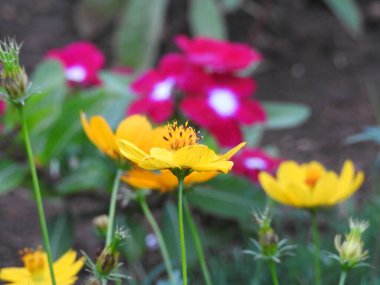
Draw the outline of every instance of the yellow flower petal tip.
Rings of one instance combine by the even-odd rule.
[[[178,169],[185,170],[201,172],[222,172],[226,173],[230,171],[234,163],[228,160],[247,143],[243,142],[223,155],[218,155],[212,150],[205,145],[197,144],[200,138],[198,133],[186,123],[183,125],[179,125],[175,122],[167,125],[163,130],[161,143],[167,143],[160,146],[150,148],[149,153],[145,151],[131,141],[118,140],[120,151],[124,157],[133,161],[141,168],[148,170]]]
[[[0,269],[0,280],[5,281],[7,285],[31,284],[32,285],[51,285],[50,271],[49,270],[47,255],[40,247],[38,250],[26,249],[20,251],[21,258],[25,266],[20,268],[13,267]],[[69,285],[74,284],[77,279],[77,275],[83,266],[84,264],[84,258],[76,259],[77,254],[74,250],[69,250],[54,263],[53,266],[57,285]]]
[[[275,177],[262,171],[259,175],[259,180],[262,187],[269,197],[281,203],[295,207],[306,208],[312,208],[324,206],[332,206],[347,199],[357,191],[364,181],[364,173],[360,171],[355,174],[355,168],[352,161],[346,160],[339,175],[335,172],[326,170],[324,166],[318,162],[314,161],[308,163],[300,164],[294,161],[286,161],[280,164]]]

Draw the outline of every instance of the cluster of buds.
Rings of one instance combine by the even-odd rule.
[[[29,80],[24,67],[20,66],[19,58],[19,54],[21,45],[17,44],[15,40],[8,39],[0,43],[0,94],[3,100],[16,104],[24,104],[25,100],[31,95],[30,88]]]
[[[362,236],[363,232],[367,229],[369,225],[367,221],[356,221],[350,218],[349,223],[350,230],[349,233],[345,235],[345,238],[342,242],[342,236],[338,234],[335,238],[335,247],[339,254],[339,255],[334,254],[330,254],[331,258],[338,260],[344,270],[349,270],[361,266],[366,266],[367,264],[362,262],[368,258],[368,251],[364,250],[364,244],[362,240]]]
[[[99,253],[94,263],[90,258],[84,253],[89,270],[91,273],[91,278],[88,279],[89,284],[98,284],[94,281],[111,280],[117,280],[129,278],[117,272],[117,268],[120,266],[119,261],[120,251],[119,253],[119,248],[122,243],[124,243],[128,235],[126,230],[120,228],[115,231],[112,237],[110,244],[102,249]]]
[[[253,255],[255,259],[261,259],[265,260],[272,261],[279,263],[282,256],[288,255],[292,255],[292,250],[296,247],[293,245],[287,245],[287,239],[279,240],[278,236],[275,232],[271,225],[271,217],[268,208],[262,213],[254,213],[254,219],[258,226],[258,236],[257,240],[251,239],[257,250],[256,251],[248,250],[243,251],[247,254]]]

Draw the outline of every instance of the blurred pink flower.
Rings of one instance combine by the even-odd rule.
[[[211,132],[216,138],[219,144],[223,146],[229,147],[241,142],[243,138],[240,128],[241,125],[249,125],[260,122],[264,122],[266,118],[265,111],[259,102],[251,98],[256,88],[255,80],[248,78],[243,78],[228,74],[218,74],[210,75],[203,72],[195,71],[188,74],[187,78],[182,83],[181,88],[189,95],[183,99],[180,106],[183,113],[196,123]]]
[[[232,172],[238,175],[246,177],[255,183],[258,183],[258,176],[261,171],[264,171],[273,174],[276,170],[279,165],[283,160],[282,159],[273,157],[267,154],[261,149],[245,148],[233,157],[234,165]]]
[[[246,68],[255,63],[259,62],[262,58],[260,53],[247,45],[239,43],[235,43],[204,37],[197,37],[192,40],[186,36],[180,34],[175,40],[177,45],[185,54],[187,58],[191,63],[202,66],[208,71],[220,73],[237,71]]]
[[[157,69],[153,69],[148,71],[134,81],[131,86],[132,90],[137,94],[137,100],[131,104],[128,110],[128,114],[142,113],[147,115],[155,122],[160,123],[170,119],[174,111],[175,104],[174,99],[174,95],[176,87],[188,66],[185,58],[178,54],[173,53],[163,57]]]
[[[47,52],[46,58],[58,60],[63,65],[66,78],[71,86],[91,86],[101,84],[98,75],[99,70],[103,68],[105,63],[105,58],[102,52],[93,44],[89,42],[74,42],[60,49],[53,49]]]
[[[0,115],[5,111],[6,103],[4,101],[0,100]]]

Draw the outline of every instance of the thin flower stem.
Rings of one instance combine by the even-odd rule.
[[[47,228],[45,215],[43,206],[41,192],[35,164],[33,154],[32,148],[30,140],[28,128],[24,112],[24,105],[18,105],[17,108],[19,112],[20,117],[22,126],[22,132],[24,141],[29,163],[29,166],[32,178],[33,184],[34,194],[36,201],[40,223],[41,230],[45,249],[47,254],[50,274],[52,285],[56,285],[56,281],[54,272],[53,267],[51,250],[48,232]]]
[[[347,277],[347,273],[349,273],[345,270],[342,270],[340,277],[339,284],[340,285],[344,285]]]
[[[109,222],[107,228],[106,243],[106,247],[110,245],[111,242],[114,229],[114,224],[116,208],[117,196],[118,189],[120,184],[120,178],[123,172],[121,169],[118,169],[114,180],[111,195],[110,203],[109,208],[109,212],[108,216]]]
[[[187,202],[186,197],[184,197],[184,207],[186,218],[189,224],[191,233],[194,241],[195,243],[197,253],[201,267],[202,272],[205,280],[206,285],[212,285],[210,274],[206,263],[203,249],[199,236],[196,226],[193,219]]]
[[[187,267],[186,252],[185,239],[184,232],[183,211],[183,187],[184,177],[180,175],[178,177],[178,215],[179,229],[180,239],[181,251],[182,269],[183,285],[187,285]]]
[[[315,273],[315,284],[317,285],[321,285],[321,273],[320,254],[320,249],[319,234],[317,220],[317,213],[316,209],[311,211],[312,223],[312,234],[315,251],[314,252]]]
[[[268,261],[268,264],[270,271],[272,279],[274,285],[279,285],[279,283],[276,270],[275,264],[273,260],[269,260],[271,261]]]
[[[157,238],[166,269],[170,280],[171,285],[176,285],[173,270],[168,252],[167,247],[163,238],[162,233],[147,204],[145,195],[139,195],[138,193],[138,200],[146,218],[151,226]]]

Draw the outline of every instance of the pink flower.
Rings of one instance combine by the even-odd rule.
[[[60,49],[55,49],[51,50],[46,54],[46,58],[51,59],[56,59],[63,65],[66,78],[71,86],[91,86],[101,84],[98,75],[99,70],[102,69],[105,63],[105,58],[102,52],[93,44],[89,42],[75,42]]]
[[[4,101],[0,100],[0,115],[5,111],[6,103]]]
[[[175,39],[177,45],[185,54],[188,60],[192,63],[203,67],[210,71],[219,73],[228,72],[232,72],[244,69],[255,63],[259,62],[262,58],[261,54],[247,45],[238,43],[234,43],[203,37],[198,37],[191,40],[187,36],[181,35]]]
[[[255,82],[250,78],[242,78],[229,74],[218,74],[210,75],[197,71],[190,74],[182,84],[182,88],[188,95],[181,103],[181,108],[184,114],[188,116],[194,122],[211,132],[216,138],[219,144],[223,146],[229,147],[241,142],[243,138],[240,127],[242,125],[250,125],[256,123],[265,121],[266,117],[264,109],[259,102],[251,98],[256,88]]]
[[[258,176],[261,171],[269,172],[270,173],[274,173],[279,165],[282,161],[282,159],[277,158],[267,155],[263,150],[251,148],[245,148],[233,157],[234,165],[232,172],[238,175],[246,177],[250,179],[253,183],[258,183]]]
[[[141,113],[146,114],[155,122],[160,123],[170,119],[174,111],[175,104],[174,99],[174,95],[176,88],[187,68],[189,68],[185,58],[178,54],[169,54],[163,57],[157,69],[151,70],[148,71],[131,84],[131,88],[138,96],[137,100],[132,103],[128,110],[128,114],[132,114]]]

